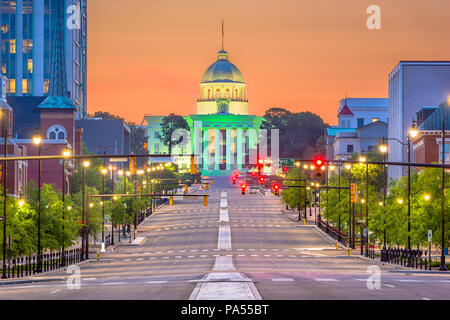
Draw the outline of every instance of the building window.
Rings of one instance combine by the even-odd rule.
[[[376,122],[381,120],[378,118],[372,118],[372,122]]]
[[[11,54],[15,54],[16,52],[16,41],[15,39],[11,39],[10,42],[10,52]]]
[[[3,63],[2,66],[2,73],[5,74],[7,73],[7,70],[6,63]]]
[[[51,140],[65,140],[67,135],[66,132],[65,128],[60,125],[54,125],[50,127],[47,132],[47,138]]]
[[[353,153],[354,149],[354,146],[352,145],[347,145],[347,153]]]
[[[357,127],[359,128],[364,126],[364,119],[362,118],[358,118],[357,121]]]
[[[47,94],[49,91],[49,79],[45,79],[43,85],[43,90],[44,94]]]
[[[374,151],[374,146],[368,146],[368,151]]]
[[[446,163],[449,162],[450,158],[449,160],[449,144],[446,143],[445,146],[445,161]],[[439,162],[442,162],[442,142],[440,142],[439,145]]]
[[[28,80],[26,79],[22,79],[22,93],[24,94],[28,93]]]
[[[157,131],[154,132],[154,137],[155,139],[159,139],[159,132]]]
[[[159,152],[159,144],[155,144],[154,146],[155,154],[159,154],[160,150]]]
[[[8,84],[9,84],[7,92],[8,91],[10,93],[14,93],[16,92],[15,85],[15,79],[9,79]]]
[[[32,59],[28,59],[28,71],[29,73],[33,73],[33,61]]]

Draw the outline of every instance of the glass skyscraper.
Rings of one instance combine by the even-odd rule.
[[[2,74],[8,78],[7,95],[20,96],[43,96],[48,95],[51,76],[52,51],[55,44],[54,38],[58,7],[64,11],[65,20],[63,25],[64,29],[64,45],[67,79],[67,86],[70,97],[77,109],[77,118],[84,118],[86,114],[86,55],[87,33],[87,0],[6,0],[1,0],[1,17],[2,29],[0,33],[1,47],[1,58],[0,62]],[[58,1],[60,1],[62,5],[58,6]]]

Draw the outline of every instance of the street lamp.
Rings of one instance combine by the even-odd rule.
[[[66,182],[66,176],[65,172],[66,168],[66,159],[70,157],[71,155],[71,149],[66,145],[62,152],[63,156],[62,163],[62,205],[63,203],[62,212],[62,229],[63,233],[62,246],[62,253],[61,266],[65,267],[65,247],[64,243],[65,239],[65,198],[66,188],[65,190]]]
[[[38,240],[37,255],[38,253],[37,261],[36,272],[41,274],[42,270],[42,265],[41,242],[41,161],[39,158],[38,163],[38,222],[37,220],[38,228]],[[37,145],[38,147],[38,154],[40,158],[42,151],[42,139],[39,134],[40,133],[36,133],[34,137],[32,138],[33,144]]]
[[[114,245],[114,226],[113,211],[114,205],[113,207],[114,202],[117,198],[118,197],[114,196],[111,202],[111,240],[110,244],[113,245]],[[111,179],[112,183],[111,187],[111,193],[114,194],[114,173],[116,169],[116,168],[111,165],[109,167],[109,171],[111,171]]]
[[[101,252],[105,252],[105,244],[104,225],[105,218],[104,215],[104,200],[102,196],[101,206],[102,204],[102,245]],[[100,169],[102,176],[102,194],[106,193],[105,192],[104,187],[105,189],[105,177],[108,172],[109,171],[105,168]]]
[[[88,259],[88,252],[85,252],[85,247],[88,248],[88,243],[89,239],[88,238],[88,234],[86,234],[87,228],[85,225],[85,209],[86,211],[85,204],[85,184],[86,184],[85,180],[86,170],[90,165],[90,161],[86,160],[82,161],[83,173],[82,179],[83,177],[82,192],[82,221],[83,225],[82,230],[82,253],[81,255],[83,260]]]
[[[386,250],[387,235],[386,232],[386,207],[387,187],[387,172],[386,167],[387,167],[384,163],[383,166],[383,200],[380,205],[384,206],[384,233],[383,231],[384,237],[383,246],[383,250]],[[386,143],[385,144],[385,139],[383,136],[383,141],[381,145],[379,147],[380,152],[383,154],[383,161],[386,162],[387,160],[387,155],[388,147]]]

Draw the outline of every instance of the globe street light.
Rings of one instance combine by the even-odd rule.
[[[102,245],[101,252],[105,252],[105,244],[104,225],[105,220],[104,213],[105,215],[104,208],[104,199],[102,196],[101,206],[102,204]],[[102,194],[106,193],[105,192],[104,187],[105,189],[105,177],[108,172],[109,171],[105,168],[100,169],[102,176]]]
[[[85,252],[85,246],[88,247],[88,238],[86,238],[86,234],[87,228],[85,225],[85,209],[86,211],[85,204],[85,184],[86,184],[85,180],[86,170],[90,165],[90,161],[86,160],[85,159],[82,163],[83,171],[83,175],[82,180],[83,178],[82,191],[82,221],[83,225],[82,230],[82,244],[81,255],[83,260],[88,259],[88,252]]]
[[[62,212],[62,230],[63,232],[62,237],[63,235],[62,244],[62,253],[61,266],[65,267],[65,247],[64,243],[65,239],[65,198],[66,188],[65,190],[66,182],[66,172],[65,174],[66,166],[66,159],[70,157],[71,155],[71,149],[66,145],[62,153],[64,158],[62,160],[62,205],[63,203]]]
[[[42,265],[41,242],[41,161],[39,158],[38,163],[38,222],[37,220],[38,228],[38,240],[37,255],[38,253],[37,261],[36,272],[41,274],[42,270]],[[42,151],[42,139],[39,134],[40,133],[36,133],[32,140],[34,145],[38,146],[38,154],[40,158]]]

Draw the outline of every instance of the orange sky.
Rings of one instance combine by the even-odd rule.
[[[448,36],[450,28],[450,0],[324,0],[318,1],[284,0],[89,0],[88,15],[88,113],[99,110],[108,111],[140,124],[144,114],[163,115],[173,112],[184,115],[196,113],[196,100],[199,95],[199,84],[202,74],[210,64],[214,62],[221,43],[220,19],[225,18],[225,48],[230,54],[230,61],[240,69],[246,79],[250,113],[260,115],[270,107],[284,107],[294,111],[309,111],[319,114],[328,123],[335,124],[338,101],[348,93],[349,97],[387,97],[389,73],[400,60],[450,60],[450,40]],[[366,8],[374,3],[381,7],[382,30],[369,31],[366,26]]]

